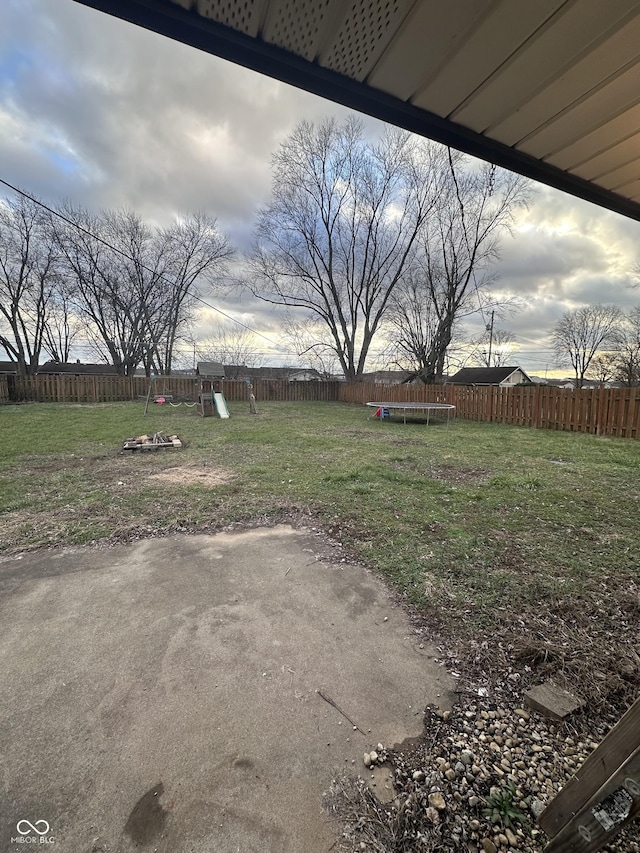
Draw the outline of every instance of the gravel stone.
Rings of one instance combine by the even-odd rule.
[[[534,712],[530,713],[504,699],[494,701],[489,697],[479,696],[472,699],[462,698],[449,713],[427,709],[425,713],[425,735],[417,747],[413,746],[405,752],[384,751],[380,758],[388,761],[393,769],[394,800],[375,816],[387,815],[396,842],[401,827],[404,848],[419,853],[468,853],[473,850],[482,853],[542,853],[548,840],[536,823],[537,818],[595,747],[608,728],[604,723],[592,731],[592,737],[579,739],[574,722],[556,725]],[[515,805],[525,818],[522,824],[515,818],[512,826],[493,825],[483,811],[489,798],[503,796],[509,783],[516,785]],[[607,853],[640,853],[636,823],[607,844]],[[352,845],[344,850],[358,851],[362,838],[353,825]],[[373,765],[377,763],[378,753],[365,754]],[[384,849],[367,845],[366,849]]]
[[[441,792],[434,792],[428,795],[428,799],[429,805],[433,808],[437,809],[438,811],[442,811],[446,810],[446,804],[443,796]]]

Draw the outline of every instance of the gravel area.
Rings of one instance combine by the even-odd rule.
[[[450,712],[428,709],[425,713],[425,734],[418,741],[394,752],[380,743],[375,750],[364,755],[361,776],[336,778],[326,797],[326,809],[343,824],[342,850],[380,853],[404,853],[410,851],[440,851],[450,853],[541,853],[548,839],[535,822],[541,812],[585,760],[608,730],[603,724],[585,736],[586,726],[576,727],[570,722],[554,723],[532,711],[482,698],[464,697]],[[636,821],[603,850],[612,853],[640,853],[640,827]],[[386,778],[378,771],[381,765],[389,769]]]

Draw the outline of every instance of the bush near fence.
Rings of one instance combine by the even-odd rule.
[[[562,389],[551,386],[518,386],[511,388],[489,386],[417,385],[384,385],[360,382],[289,382],[285,380],[254,380],[253,392],[258,401],[323,402],[336,401],[362,405],[368,402],[441,402],[455,405],[457,417],[472,420],[640,439],[640,388],[627,388],[580,390]],[[144,377],[83,376],[42,376],[28,377],[0,377],[0,401],[75,402],[107,402],[146,398],[150,381]],[[188,377],[159,377],[153,381],[152,393],[196,400],[198,380]],[[246,381],[225,380],[222,387],[229,402],[248,401],[248,391]]]

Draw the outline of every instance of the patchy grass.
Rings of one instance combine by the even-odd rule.
[[[251,416],[244,404],[231,405],[231,420],[201,419],[191,410],[154,407],[145,419],[142,404],[120,403],[95,406],[38,404],[0,407],[3,440],[0,444],[0,552],[6,554],[53,545],[110,542],[177,531],[215,529],[235,523],[262,523],[309,515],[349,553],[380,572],[429,624],[463,644],[481,671],[513,665],[520,682],[549,673],[595,699],[626,692],[640,681],[640,649],[638,645],[640,524],[640,442],[461,421],[452,424],[369,420],[365,408],[333,403],[261,403],[259,416]],[[122,456],[119,451],[125,437],[158,430],[179,434],[187,442],[184,450]]]

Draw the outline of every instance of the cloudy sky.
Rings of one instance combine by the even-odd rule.
[[[217,217],[222,229],[240,250],[248,248],[256,208],[269,197],[271,154],[300,120],[347,115],[342,107],[84,7],[70,0],[2,0],[0,7],[0,177],[54,204],[64,198],[91,208],[132,208],[153,224],[165,224],[176,214],[205,209]],[[503,241],[499,289],[517,297],[522,309],[502,325],[515,333],[518,351],[512,359],[535,374],[557,375],[547,335],[562,312],[588,302],[614,303],[626,309],[640,302],[640,291],[632,289],[634,266],[640,254],[640,224],[540,185],[529,210],[520,215],[514,237]],[[216,305],[279,344],[278,348],[259,337],[264,362],[278,363],[296,361],[280,334],[278,321],[268,307],[246,296],[218,295],[212,298]],[[212,311],[201,316],[197,332],[205,336],[216,315]],[[368,131],[374,135],[383,125],[368,119]],[[478,332],[480,320],[468,332]]]

